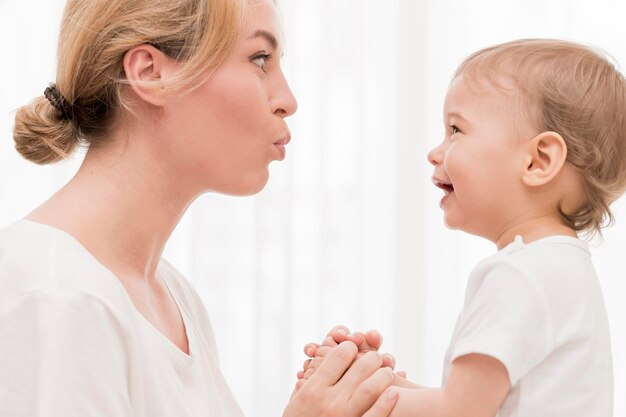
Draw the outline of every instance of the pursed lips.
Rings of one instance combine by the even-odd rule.
[[[287,131],[285,135],[282,136],[282,138],[275,142],[274,141],[274,145],[280,145],[284,146],[288,144],[289,143],[291,139],[291,135],[289,131]]]
[[[285,146],[290,142],[291,138],[291,136],[289,132],[287,132],[286,136],[279,140],[275,142],[274,141],[274,145],[278,151],[280,155],[280,156],[279,160],[283,160],[285,158],[286,154]]]
[[[290,138],[288,137],[284,139],[282,139],[274,143],[274,145],[279,145],[283,146],[287,145],[290,141]]]

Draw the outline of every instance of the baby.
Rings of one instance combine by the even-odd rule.
[[[447,226],[490,239],[499,251],[477,265],[468,278],[464,306],[459,316],[445,360],[442,388],[418,387],[397,376],[399,399],[390,416],[608,417],[613,415],[613,380],[609,328],[602,294],[587,246],[578,236],[596,234],[613,219],[609,206],[626,190],[626,83],[624,78],[602,54],[583,45],[557,40],[520,40],[484,49],[468,57],[455,72],[444,103],[445,136],[443,142],[427,154],[434,168],[433,183],[445,193],[440,203]],[[358,334],[358,341],[344,330],[332,333],[322,346],[307,345],[312,361],[306,363],[298,386],[302,386],[333,345],[346,339],[355,340],[362,352],[379,348],[380,340]]]

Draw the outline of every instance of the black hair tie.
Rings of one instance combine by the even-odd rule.
[[[44,91],[44,95],[49,102],[62,114],[63,118],[67,120],[71,120],[73,115],[72,106],[67,100],[60,92],[58,88],[55,83],[51,83]]]

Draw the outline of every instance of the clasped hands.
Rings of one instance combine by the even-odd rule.
[[[298,372],[298,380],[290,401],[282,416],[325,416],[386,417],[391,413],[399,394],[393,386],[410,387],[416,386],[406,380],[405,372],[394,372],[395,360],[391,354],[380,354],[378,350],[382,343],[382,337],[377,331],[371,330],[365,333],[358,332],[352,333],[344,326],[336,326],[328,334],[321,344],[310,343],[305,346],[304,351],[309,358],[305,361],[302,371]]]

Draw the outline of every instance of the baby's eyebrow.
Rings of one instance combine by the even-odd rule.
[[[447,113],[447,120],[448,120],[454,117],[454,118],[459,119],[462,121],[467,122],[467,119],[464,117],[458,112],[451,112]]]

